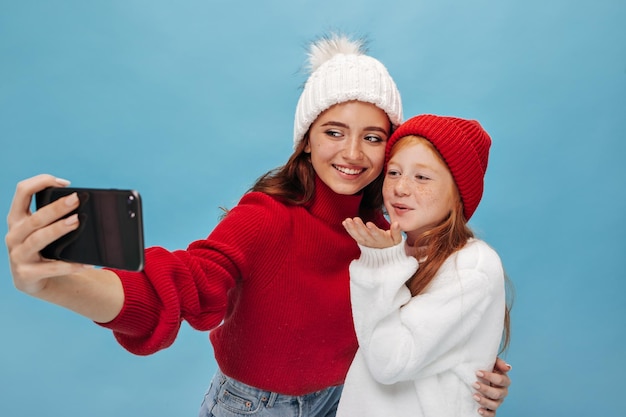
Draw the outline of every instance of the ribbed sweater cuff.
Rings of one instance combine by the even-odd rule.
[[[116,270],[112,270],[117,274],[123,284],[125,300],[122,309],[116,318],[107,323],[96,323],[101,326],[122,334],[135,335],[141,334],[147,329],[155,327],[158,322],[159,314],[158,308],[154,307],[159,305],[159,301],[157,296],[147,279],[141,274]]]
[[[359,260],[363,267],[374,268],[378,268],[384,265],[400,263],[408,258],[405,249],[405,240],[403,239],[400,243],[394,246],[382,249],[366,247],[361,245],[359,245],[361,252],[361,256]]]
[[[158,270],[159,258],[170,256],[168,252],[161,248],[151,248],[146,253],[146,273],[113,270],[120,277],[124,290],[125,298],[123,308],[115,319],[107,323],[97,323],[104,327],[113,330],[118,341],[126,350],[138,355],[148,355],[169,346],[173,343],[177,330],[180,325],[180,314],[177,301],[170,298],[177,297],[174,289],[169,286],[167,280],[160,279]],[[157,265],[156,270],[149,271],[150,265]],[[152,276],[152,283],[147,277]],[[149,258],[154,260],[148,263]]]

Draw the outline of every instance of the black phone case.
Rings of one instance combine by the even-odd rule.
[[[41,252],[42,256],[47,258],[134,271],[142,270],[144,261],[144,248],[141,199],[139,193],[133,190],[78,188],[67,187],[50,187],[35,194],[36,209],[40,208],[63,196],[76,192],[80,201],[79,207],[66,216],[78,213],[79,223],[78,228],[48,245]]]

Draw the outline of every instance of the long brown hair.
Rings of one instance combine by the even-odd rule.
[[[304,152],[310,140],[308,131],[299,143],[287,163],[264,174],[254,184],[249,191],[259,191],[280,198],[288,204],[298,205],[305,204],[311,200],[315,192],[315,180],[316,174],[310,159],[310,153]],[[383,172],[375,180],[364,188],[360,208],[361,213],[382,211],[383,202],[381,188],[382,190]]]
[[[474,237],[474,233],[469,227],[463,213],[463,205],[458,190],[455,185],[455,202],[449,214],[442,222],[418,236],[413,244],[415,248],[425,248],[425,252],[420,253],[420,258],[424,258],[415,274],[407,281],[407,285],[413,297],[423,292],[433,280],[436,274],[448,257],[458,250],[462,249],[470,238]],[[390,152],[389,159],[400,149],[411,144],[422,143],[429,147],[444,165],[446,163],[434,146],[427,139],[417,136],[406,136],[396,142]],[[505,308],[503,339],[501,344],[500,353],[507,349],[510,341],[510,312],[512,299],[508,299]],[[509,295],[511,283],[505,273],[505,284]]]

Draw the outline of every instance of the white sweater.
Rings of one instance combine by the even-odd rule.
[[[379,249],[361,247],[361,257],[350,264],[352,309],[360,348],[348,372],[336,417],[405,417],[476,417],[479,406],[472,397],[476,370],[492,370],[502,335],[505,306],[504,274],[499,255],[483,241],[471,238],[463,249],[456,252],[447,259],[425,292],[413,297],[405,284],[417,269],[418,263],[414,257],[407,256],[404,242],[391,248]]]

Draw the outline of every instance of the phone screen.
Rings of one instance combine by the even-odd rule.
[[[78,228],[48,245],[40,253],[47,258],[135,271],[143,269],[144,253],[142,215],[141,199],[139,193],[133,190],[104,189],[62,187],[51,187],[37,193],[35,197],[37,210],[42,207],[61,197],[76,192],[80,201],[79,207],[67,215],[78,214],[79,224]]]

